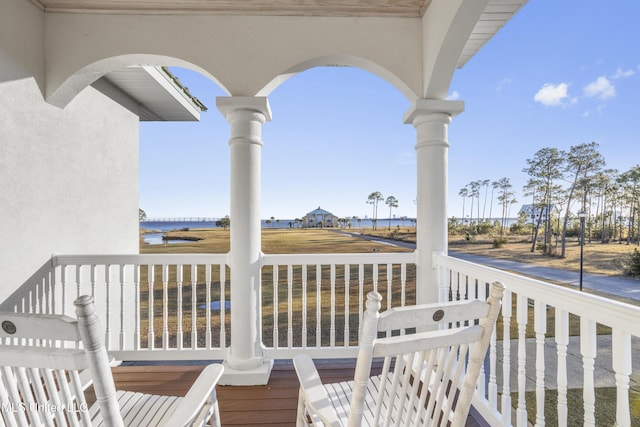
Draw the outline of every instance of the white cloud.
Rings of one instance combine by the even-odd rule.
[[[446,99],[449,100],[456,100],[460,98],[461,94],[458,91],[454,91],[448,95]]]
[[[601,76],[594,81],[583,88],[584,96],[592,98],[598,98],[604,100],[615,97],[616,93],[615,87],[606,77]]]
[[[558,106],[565,105],[567,101],[574,101],[569,99],[568,90],[568,83],[563,83],[555,84],[545,83],[534,96],[534,100],[546,106]]]
[[[631,69],[625,70],[624,70],[620,67],[618,67],[615,73],[609,77],[613,78],[611,79],[627,78],[632,76],[635,75],[635,71]]]

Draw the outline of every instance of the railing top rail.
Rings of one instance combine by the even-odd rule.
[[[228,254],[129,254],[119,255],[115,254],[109,255],[53,255],[52,260],[54,266],[75,265],[106,265],[129,264],[139,265],[152,264],[228,264]]]
[[[640,307],[603,297],[574,290],[539,280],[459,259],[439,253],[434,253],[436,265],[465,273],[488,283],[496,280],[504,283],[508,291],[526,296],[553,307],[561,309],[579,316],[589,318],[600,324],[621,329],[635,336],[640,336]]]
[[[320,254],[263,254],[263,265],[281,265],[292,264],[296,265],[303,264],[335,264],[339,265],[352,264],[374,264],[397,263],[416,263],[416,252],[377,252],[373,253],[342,253]]]

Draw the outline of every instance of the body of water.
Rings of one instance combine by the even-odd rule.
[[[144,241],[149,244],[169,244],[182,243],[187,242],[182,240],[174,240],[164,241],[162,238],[163,232],[175,230],[206,228],[216,228],[215,221],[211,220],[200,221],[196,220],[162,221],[155,221],[140,221],[140,228],[156,232],[144,234]],[[414,220],[410,218],[392,218],[390,222],[389,219],[377,219],[377,227],[380,229],[404,227],[415,226]],[[262,220],[262,228],[267,229],[273,228],[274,229],[299,228],[301,224],[292,219],[284,219],[282,220]],[[360,219],[350,219],[350,225],[343,229],[350,230],[369,229],[373,228],[373,221],[367,217]],[[507,227],[516,222],[517,218],[509,218],[506,223]],[[465,219],[466,224],[470,219]]]
[[[215,221],[140,221],[140,228],[148,230],[169,231],[174,230],[204,228],[216,228]],[[281,229],[288,228],[299,228],[301,223],[297,223],[292,219],[282,219],[278,220],[262,220],[262,228],[277,228]],[[372,228],[373,224],[372,219],[350,219],[351,228]],[[390,220],[391,227],[397,227],[412,226],[416,224],[412,219],[406,218],[407,219],[393,218]],[[379,228],[389,227],[389,219],[378,219],[377,224]]]
[[[178,240],[163,241],[163,232],[176,230],[206,228],[217,228],[214,221],[197,221],[191,220],[169,221],[155,221],[140,221],[140,228],[146,230],[155,232],[143,234],[144,241],[149,244],[168,244],[183,243],[186,241]],[[267,229],[275,229],[298,228],[302,225],[291,219],[283,219],[279,220],[262,220],[262,228]],[[390,224],[392,228],[413,226],[416,223],[411,219],[407,218],[403,219],[396,218],[392,218],[390,222],[388,219],[378,219],[377,224],[377,228],[388,228]],[[373,220],[365,218],[363,219],[350,219],[350,225],[345,228],[355,230],[366,228],[371,229],[373,226]]]

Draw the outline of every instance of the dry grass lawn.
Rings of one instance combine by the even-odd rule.
[[[331,229],[271,229],[267,228],[262,230],[262,249],[264,253],[273,254],[302,253],[356,253],[377,251],[382,252],[391,252],[408,251],[402,248],[350,237]],[[202,240],[192,242],[157,245],[150,245],[142,243],[140,249],[141,253],[225,253],[229,251],[230,231],[221,229],[194,229],[187,231],[172,231],[165,234],[174,238],[197,238]]]
[[[470,253],[530,263],[575,271],[579,271],[580,253],[580,246],[578,241],[574,239],[567,242],[565,258],[548,256],[537,250],[531,253],[531,243],[521,238],[514,238],[501,248],[493,248],[492,241],[485,237],[474,242],[468,242],[458,236],[451,236],[449,248]],[[617,242],[604,244],[596,241],[590,242],[586,241],[583,250],[583,269],[585,273],[619,276],[624,274],[624,259],[634,251],[638,246],[634,244],[629,245]]]

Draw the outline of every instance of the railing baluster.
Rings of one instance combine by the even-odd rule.
[[[350,276],[350,264],[344,264],[344,297],[345,301],[344,306],[344,342],[343,340],[344,347],[349,347],[350,343],[350,332],[349,334],[350,326],[350,300],[349,296],[350,288],[349,290]]]
[[[302,347],[306,349],[308,345],[307,336],[308,338],[307,321],[307,289],[308,275],[307,265],[303,263],[302,268],[302,299],[301,303],[302,307]]]
[[[154,316],[154,298],[155,268],[155,264],[147,264],[148,273],[148,328],[147,345],[149,350],[155,350],[155,338],[154,325],[155,321]]]
[[[169,347],[169,339],[168,316],[169,318],[168,309],[168,292],[169,270],[169,264],[162,264],[162,275],[163,297],[162,303],[163,319],[162,345],[164,350],[167,350]]]
[[[135,263],[133,267],[134,279],[134,288],[135,292],[134,299],[135,308],[134,321],[134,326],[133,349],[137,352],[140,348],[140,304],[141,306],[140,295],[141,290],[140,287],[140,265]]]
[[[46,313],[49,314],[55,314],[55,288],[52,283],[51,278],[51,274],[46,274],[43,278],[43,283],[46,289],[45,296],[47,298]]]
[[[518,394],[517,417],[517,423],[518,427],[523,427],[527,426],[527,411],[525,398],[526,388],[526,328],[528,317],[528,300],[526,296],[518,294],[516,311],[518,328]]]
[[[617,391],[616,408],[616,426],[630,426],[631,422],[629,402],[629,391],[630,377],[632,370],[632,359],[631,338],[630,334],[619,329],[615,328],[612,333],[612,352],[613,368],[615,372],[615,380]]]
[[[487,394],[489,406],[493,411],[497,410],[498,391],[497,380],[497,333],[495,328],[492,333],[490,341],[489,356],[489,378]]]
[[[377,263],[373,263],[372,266],[373,287],[373,291],[378,291],[379,273],[379,266]]]
[[[511,364],[511,319],[513,310],[512,303],[512,294],[508,289],[504,293],[502,303],[503,329],[503,337],[502,341],[503,349],[503,381],[501,407],[502,417],[502,421],[504,425],[510,426],[512,421],[511,417],[512,409],[510,384]]]
[[[219,264],[220,273],[219,271],[220,279],[220,329],[221,327],[220,334],[221,335],[220,342],[220,348],[226,348],[226,264]]]
[[[335,264],[332,263],[330,266],[330,348],[335,348],[335,339],[336,313],[335,309],[336,299],[336,273]]]
[[[279,301],[278,297],[279,265],[275,264],[273,267],[273,325],[273,348],[278,350],[279,346],[279,323],[278,319],[279,315]]]
[[[536,413],[536,425],[541,426],[545,425],[544,407],[545,399],[545,357],[544,353],[547,315],[546,310],[546,304],[539,301],[535,301],[534,306],[534,328],[536,344],[536,404],[537,408]]]
[[[96,294],[96,288],[97,266],[96,264],[92,264],[90,270],[91,290],[91,296],[95,298]]]
[[[407,264],[403,262],[402,264],[401,262],[401,300],[400,304],[403,308],[406,304],[406,296],[407,268]],[[400,334],[404,334],[404,330],[402,330]]]
[[[78,264],[75,269],[76,285],[76,295],[79,296],[82,294],[81,285],[82,282],[81,277],[81,269],[82,265]]]
[[[105,345],[108,351],[112,349],[111,342],[111,307],[112,303],[111,296],[111,264],[104,264],[104,276],[106,295],[106,302],[105,306],[106,310],[105,319],[106,328],[105,335]]]
[[[211,287],[212,286],[211,279],[211,270],[213,266],[210,264],[205,264],[205,317],[206,321],[205,330],[205,345],[207,349],[211,349],[212,347],[211,313],[212,306]],[[220,299],[221,308],[220,306],[221,314],[224,309],[222,306],[222,296]],[[224,329],[224,325],[221,325],[221,329]]]
[[[191,304],[191,349],[198,349],[197,319],[197,270],[198,264],[191,264],[191,297],[192,295]]]
[[[177,321],[176,346],[179,350],[183,348],[183,279],[184,281],[183,270],[184,266],[182,264],[178,264],[176,267],[177,299]]]
[[[321,348],[321,265],[316,263],[316,347]]]
[[[476,393],[484,399],[486,395],[486,373],[484,363],[480,367],[480,373],[478,379],[478,383]],[[475,279],[475,285],[477,298],[483,301],[487,299],[488,285],[487,283],[479,281],[478,279]]]
[[[583,369],[584,373],[583,386],[584,418],[584,426],[595,426],[595,388],[594,373],[595,359],[597,351],[596,330],[596,324],[593,320],[582,317],[580,323],[580,346],[583,359]]]
[[[387,288],[387,309],[390,309],[392,306],[392,299],[393,269],[393,265],[387,262],[386,266]]]
[[[67,291],[66,274],[67,266],[63,265],[60,270],[60,282],[62,290],[62,303],[61,308],[62,310],[60,314],[66,314],[64,315],[70,314],[66,312],[67,302]],[[30,308],[29,313],[33,313],[34,312],[31,305],[29,305]]]
[[[288,300],[288,319],[287,338],[288,348],[293,348],[293,276],[293,267],[290,263],[287,266],[287,278]]]
[[[557,308],[555,310],[555,338],[557,350],[557,392],[558,396],[557,401],[557,413],[558,425],[563,426],[567,426],[568,412],[567,390],[568,386],[567,369],[567,349],[569,341],[569,321],[568,312]]]

